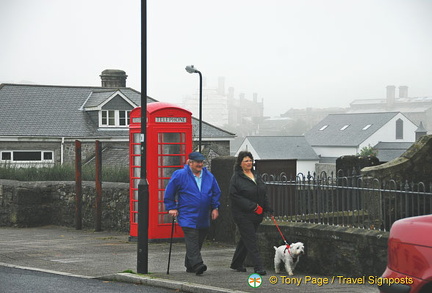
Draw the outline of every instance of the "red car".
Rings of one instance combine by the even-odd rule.
[[[378,285],[380,292],[396,292],[401,293],[405,292],[414,293],[421,293],[432,292],[432,214],[425,216],[421,216],[406,218],[396,221],[391,228],[388,243],[388,256],[387,267],[382,276]]]

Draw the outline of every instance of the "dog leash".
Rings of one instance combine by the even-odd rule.
[[[284,236],[279,227],[279,226],[276,221],[273,215],[271,217],[280,234],[284,242],[287,246],[288,248],[289,246]]]
[[[284,249],[284,254],[288,249],[288,253],[291,254],[290,251],[290,246],[287,242],[276,221],[273,215],[271,217],[281,236],[286,246],[285,251]]]
[[[286,246],[285,250],[284,248],[284,254],[287,250],[288,252],[292,257],[290,249],[290,245],[287,242],[276,221],[273,215],[271,217],[281,236]],[[295,262],[299,259],[297,257],[293,257],[293,261]]]

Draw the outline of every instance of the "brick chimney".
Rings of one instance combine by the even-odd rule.
[[[400,99],[404,99],[408,98],[408,86],[399,86],[399,97]]]
[[[122,70],[112,69],[107,69],[102,72],[100,76],[102,85],[100,86],[104,87],[115,88],[126,87],[126,81],[127,77],[126,72]]]
[[[258,95],[257,93],[253,93],[253,102],[256,103],[257,103],[257,99]]]
[[[223,77],[219,77],[218,80],[218,94],[222,96],[226,95],[225,94],[225,78]]]
[[[394,106],[395,102],[395,88],[397,88],[393,85],[388,85],[386,88],[386,97],[387,105],[390,109],[391,108]]]
[[[417,142],[422,136],[423,136],[427,134],[427,132],[423,125],[422,121],[420,121],[420,124],[415,132],[415,138]]]

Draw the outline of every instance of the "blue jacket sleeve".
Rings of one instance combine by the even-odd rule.
[[[166,187],[164,197],[164,202],[166,211],[177,209],[177,204],[175,200],[176,195],[178,190],[178,183],[177,185],[178,177],[175,171]]]
[[[213,197],[212,195],[211,208],[214,209],[219,208],[220,204],[220,200],[221,192],[220,188],[215,177],[213,177],[212,187],[212,191]]]

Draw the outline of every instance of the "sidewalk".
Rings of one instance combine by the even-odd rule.
[[[208,267],[207,271],[201,276],[185,272],[184,263],[185,248],[183,243],[173,243],[170,268],[170,274],[166,275],[169,249],[169,243],[149,243],[148,275],[140,275],[132,273],[121,273],[127,271],[137,272],[137,243],[128,241],[129,234],[125,233],[107,232],[98,232],[53,226],[32,228],[16,228],[0,227],[0,265],[17,267],[75,276],[146,284],[154,286],[176,289],[183,292],[378,292],[376,286],[370,285],[358,285],[340,284],[338,280],[332,284],[318,285],[319,278],[331,280],[332,276],[315,276],[306,274],[302,272],[295,272],[294,277],[302,283],[298,286],[287,281],[295,281],[284,274],[275,275],[273,268],[267,268],[267,276],[263,276],[261,286],[254,288],[248,285],[248,276],[253,273],[253,268],[248,268],[248,273],[239,273],[229,269],[229,265],[234,251],[234,246],[225,244],[209,243],[204,245],[202,252],[204,261]],[[270,280],[278,282],[271,285]]]

